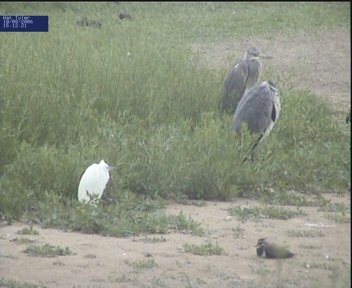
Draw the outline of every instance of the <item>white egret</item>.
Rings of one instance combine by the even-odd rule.
[[[113,167],[108,165],[104,160],[101,160],[99,164],[94,163],[87,168],[82,175],[80,181],[78,189],[78,200],[83,203],[87,203],[94,199],[99,199],[101,198],[106,187],[111,177],[110,171]]]

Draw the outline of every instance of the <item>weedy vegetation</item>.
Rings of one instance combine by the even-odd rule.
[[[261,197],[267,202],[303,206],[307,204],[306,196],[326,192],[347,193],[350,188],[350,140],[332,117],[333,112],[324,101],[305,91],[298,91],[282,82],[279,74],[271,73],[270,78],[282,88],[282,113],[270,136],[258,149],[255,162],[240,166],[252,139],[245,132],[240,142],[230,132],[231,116],[219,119],[217,106],[226,70],[207,68],[201,56],[192,50],[192,45],[199,43],[215,43],[228,38],[236,39],[248,35],[270,37],[276,33],[290,33],[306,25],[307,31],[319,29],[327,30],[342,26],[349,29],[349,10],[346,5],[315,3],[281,3],[275,6],[268,3],[123,3],[133,17],[133,21],[117,21],[113,3],[19,3],[5,2],[0,4],[0,15],[49,15],[49,33],[2,33],[0,51],[0,219],[10,222],[14,220],[30,221],[45,226],[120,237],[145,233],[166,233],[169,229],[186,230],[196,235],[201,235],[199,226],[185,216],[172,217],[163,213],[164,200],[228,200],[240,197]],[[108,198],[115,200],[100,203],[96,208],[77,204],[77,188],[81,172],[92,163],[103,159],[119,168],[112,172],[113,182]],[[82,14],[101,23],[101,28],[83,27],[75,24]],[[301,214],[271,208],[266,217],[285,219]],[[264,211],[237,210],[237,214],[258,215]],[[292,198],[284,191],[298,191],[302,196]],[[263,13],[258,18],[258,7]]]
[[[18,231],[17,230],[17,234],[22,235],[39,235],[39,231],[33,228],[32,224],[31,226],[27,227],[24,228]]]
[[[153,258],[152,259],[137,261],[129,262],[131,261],[126,261],[126,264],[133,268],[137,270],[147,270],[152,269],[158,266],[158,265]]]
[[[17,237],[12,240],[11,241],[19,245],[25,244],[29,244],[34,242],[36,240],[34,240],[27,238],[19,238]]]
[[[208,242],[208,243],[197,245],[186,243],[183,246],[183,248],[184,252],[189,253],[196,255],[204,256],[219,255],[224,255],[225,253],[223,248],[216,243],[214,245],[212,242]]]
[[[246,207],[233,207],[227,210],[231,216],[236,216],[239,221],[258,221],[262,219],[278,219],[285,220],[296,217],[306,215],[302,210],[298,208],[295,210],[290,210],[285,208],[265,205],[266,206]]]
[[[185,217],[181,210],[181,212],[177,215],[173,215],[169,216],[170,222],[171,224],[170,228],[173,228],[174,230],[183,231],[187,233],[190,233],[197,236],[203,236],[205,231],[201,228],[200,223],[199,223],[195,221],[190,217]]]
[[[151,237],[145,236],[138,241],[141,241],[145,243],[157,243],[166,242],[167,240],[163,236],[157,237],[158,236]]]
[[[28,246],[27,246],[24,252],[33,257],[49,257],[64,256],[71,255],[73,254],[71,250],[67,246],[63,248],[59,246],[55,246],[48,244],[40,245],[36,245],[32,244]]]
[[[1,279],[0,277],[0,287],[17,288],[46,288],[47,286],[31,284],[29,283],[25,283],[16,281],[2,277]]]

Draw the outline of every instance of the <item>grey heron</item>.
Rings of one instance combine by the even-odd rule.
[[[279,91],[271,81],[266,81],[253,87],[245,93],[245,94],[241,99],[235,111],[232,123],[232,129],[235,134],[240,134],[241,124],[246,123],[251,133],[258,134],[260,135],[258,139],[251,148],[251,154],[261,140],[268,136],[279,116],[281,108],[279,95]],[[246,156],[243,162],[247,160]]]
[[[256,246],[257,256],[262,257],[270,258],[273,259],[286,258],[290,258],[294,256],[295,255],[286,248],[273,243],[267,242],[266,238],[262,238],[260,239],[259,239]]]
[[[239,102],[246,90],[252,87],[257,82],[261,68],[261,64],[259,61],[259,57],[263,57],[257,49],[252,47],[248,49],[245,53],[243,58],[235,63],[233,67],[228,73],[225,79],[222,93],[222,97],[219,103],[219,110],[221,115],[225,112],[232,114],[234,113]]]
[[[81,177],[78,189],[78,200],[83,203],[88,203],[95,197],[100,200],[106,187],[111,177],[110,171],[113,167],[108,165],[103,159],[97,164],[95,163],[89,166],[84,172]]]

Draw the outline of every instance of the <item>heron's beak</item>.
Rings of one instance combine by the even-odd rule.
[[[260,54],[259,57],[263,59],[272,59],[273,57],[273,56],[262,54]]]
[[[109,166],[109,171],[110,171],[116,168],[115,166]]]

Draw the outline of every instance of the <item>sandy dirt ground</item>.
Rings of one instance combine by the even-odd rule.
[[[16,232],[29,225],[18,223],[11,225],[2,225],[0,235],[1,258],[0,275],[12,280],[40,285],[44,287],[334,287],[346,287],[350,271],[350,223],[337,223],[327,217],[327,212],[322,212],[313,207],[301,208],[307,215],[285,220],[266,220],[241,222],[229,214],[228,209],[237,206],[247,207],[261,205],[253,201],[240,200],[233,202],[205,202],[203,206],[192,205],[170,204],[167,208],[168,213],[177,214],[181,211],[201,223],[206,233],[201,237],[172,231],[163,235],[142,235],[137,237],[123,238],[106,237],[48,229],[42,229],[38,226],[33,227],[39,231],[39,235],[18,235]],[[279,260],[264,259],[257,257],[254,245],[260,237],[269,237],[273,242],[287,246],[296,254],[294,258]],[[18,244],[18,238],[26,238],[32,240],[37,244],[49,244],[62,247],[69,247],[73,254],[68,256],[58,256],[54,258],[32,257],[23,252],[27,244]],[[225,254],[220,256],[198,256],[184,252],[184,244],[202,244],[209,243],[217,244],[224,249]],[[288,231],[311,231],[311,237],[291,237]],[[350,203],[350,198],[328,195],[333,203]],[[345,219],[349,222],[351,216],[346,214]],[[153,265],[137,265],[145,262]]]
[[[350,213],[342,215],[347,223],[337,223],[315,207],[305,207],[301,208],[307,215],[287,220],[268,220],[240,222],[234,217],[230,217],[227,209],[240,205],[261,205],[253,201],[240,200],[233,202],[205,202],[205,206],[173,204],[167,205],[166,212],[177,214],[181,211],[201,223],[206,233],[201,237],[173,231],[164,235],[145,235],[127,238],[114,238],[33,227],[39,231],[39,235],[19,235],[15,233],[28,225],[17,223],[10,225],[0,224],[0,278],[5,288],[13,280],[21,284],[9,287],[27,287],[23,283],[29,283],[45,287],[255,287],[350,287],[351,251],[351,238]],[[220,44],[193,45],[194,52],[200,53],[206,64],[215,69],[228,69],[231,65],[231,60],[241,54],[249,45],[257,47],[274,58],[263,63],[263,75],[273,75],[274,71],[281,71],[281,84],[309,91],[323,98],[331,104],[336,112],[336,116],[343,121],[350,106],[350,81],[351,77],[350,58],[350,31],[340,29],[334,33],[318,33],[314,35],[301,34],[294,38],[281,35],[275,36],[271,40],[257,39],[226,41]],[[268,237],[276,243],[289,246],[290,250],[296,254],[294,258],[283,260],[270,260],[257,257],[254,246],[260,237]],[[40,257],[32,257],[23,252],[27,244],[19,244],[18,238],[28,238],[38,244],[49,244],[69,247],[73,255],[50,258]],[[226,255],[216,256],[197,256],[184,251],[183,244],[203,244],[209,242],[216,243],[224,249]],[[312,231],[312,237],[293,237],[288,235],[288,230],[303,231]],[[350,205],[350,196],[339,197],[326,194],[332,201]]]

